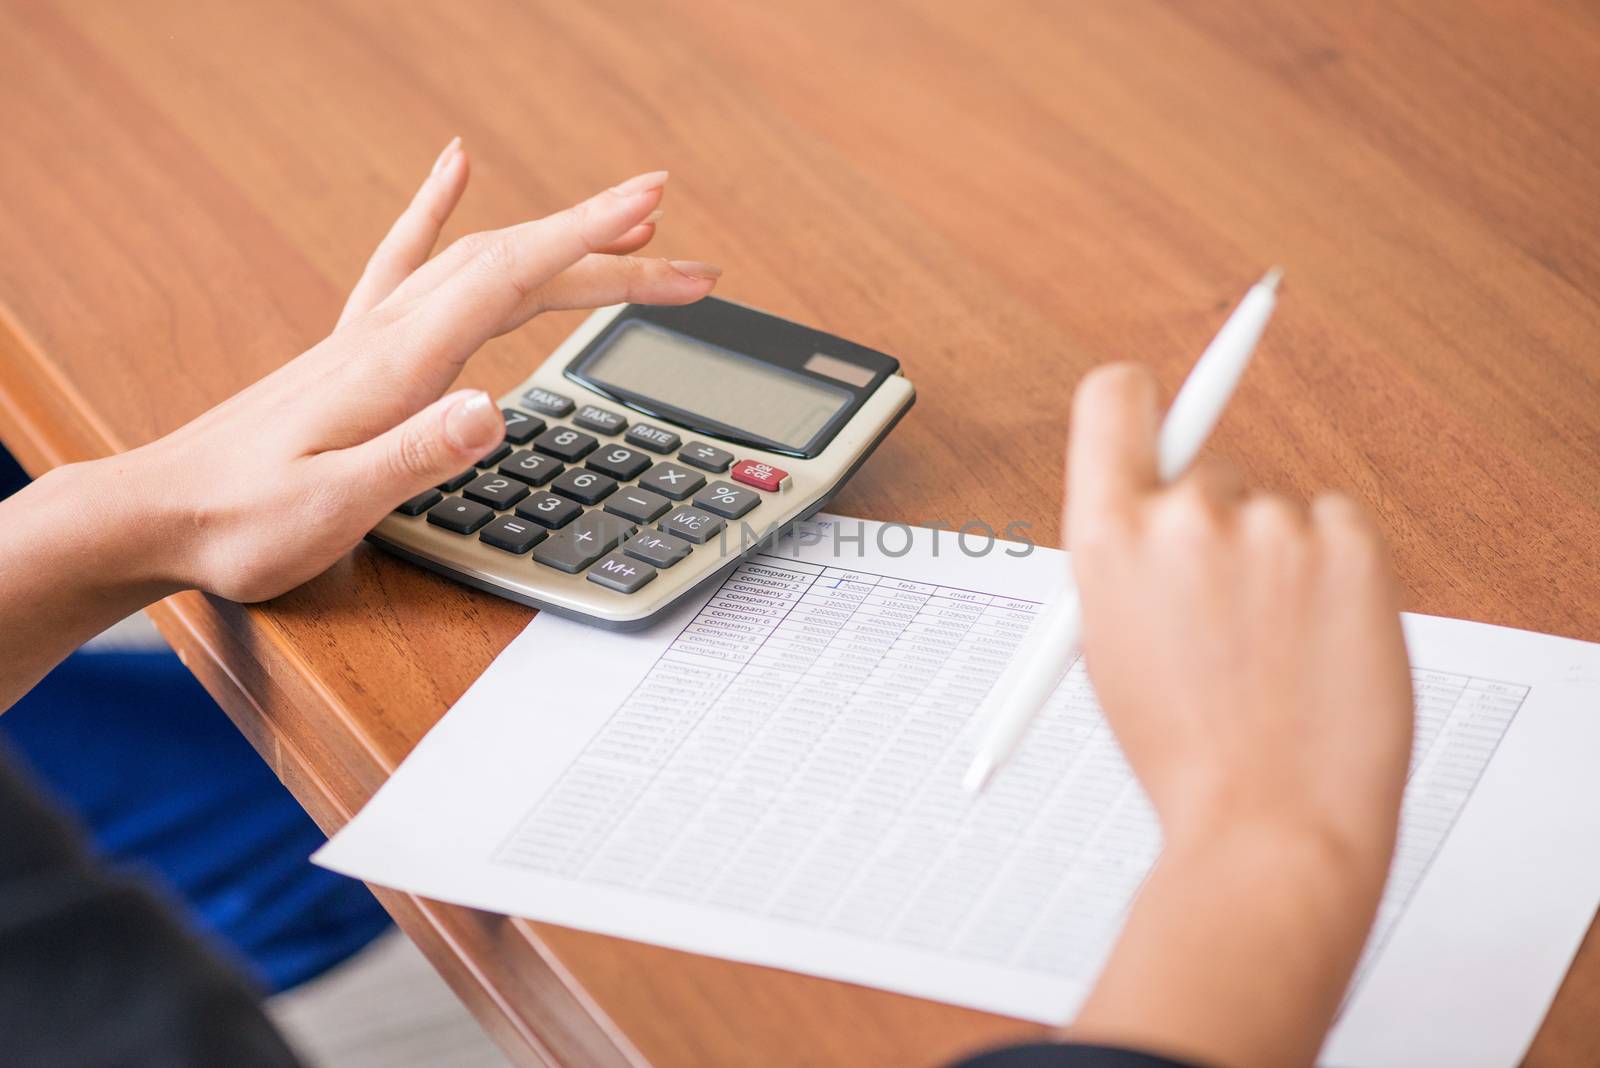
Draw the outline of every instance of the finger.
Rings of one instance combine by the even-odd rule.
[[[316,460],[334,468],[334,483],[360,487],[359,493],[371,495],[374,516],[381,516],[396,505],[470,467],[504,438],[504,421],[487,393],[480,390],[462,390],[445,396],[382,434],[353,447],[320,454]]]
[[[1074,397],[1069,448],[1069,489],[1067,522],[1070,539],[1075,546],[1105,523],[1131,519],[1140,500],[1157,486],[1156,441],[1158,428],[1157,383],[1150,370],[1134,363],[1116,363],[1095,368],[1081,382]]]
[[[1224,510],[1239,503],[1246,495],[1246,483],[1241,473],[1234,465],[1218,457],[1205,456],[1196,461],[1179,481],[1179,485],[1188,486],[1214,508]]]
[[[477,253],[421,300],[415,319],[418,350],[458,366],[486,340],[515,327],[540,310],[536,298],[541,286],[588,254],[613,243],[638,226],[660,202],[666,171],[640,175],[557,214],[498,232]]]
[[[541,287],[536,300],[541,308],[550,310],[598,307],[622,302],[662,305],[689,304],[708,295],[722,272],[720,267],[695,261],[590,254]]]
[[[1244,502],[1240,514],[1240,523],[1248,535],[1255,535],[1264,540],[1271,540],[1285,535],[1300,534],[1306,531],[1310,522],[1309,509],[1297,501],[1281,494],[1263,492],[1252,495]]]
[[[388,302],[393,303],[418,302],[442,283],[487,249],[490,244],[501,239],[509,231],[495,231],[470,234],[458,240],[407,278],[395,291]],[[626,255],[643,247],[653,238],[655,231],[654,219],[663,213],[657,209],[643,222],[614,241],[597,248],[595,254]]]
[[[445,223],[454,209],[467,184],[469,171],[468,159],[458,136],[446,146],[410,202],[373,253],[344,307],[339,320],[339,325],[372,309],[427,260]]]
[[[1380,589],[1397,602],[1399,594],[1398,580],[1394,576],[1380,528],[1370,512],[1350,497],[1335,493],[1324,493],[1315,498],[1310,507],[1311,521],[1330,560],[1341,570],[1347,569],[1359,578],[1380,580]]]
[[[466,265],[490,249],[491,245],[506,239],[514,228],[468,234],[454,242],[437,256],[425,263],[399,285],[385,302],[401,304],[418,302],[436,290],[441,283],[452,277]],[[646,245],[655,236],[655,224],[664,213],[658,209],[651,212],[637,225],[616,239],[598,246],[594,251],[603,254],[626,255]]]
[[[1376,522],[1365,508],[1349,496],[1340,493],[1326,492],[1314,498],[1310,506],[1310,514],[1318,526],[1343,531],[1359,532],[1377,538],[1378,532]]]
[[[653,212],[641,223],[615,241],[596,249],[595,252],[612,255],[627,255],[637,251],[649,243],[655,235],[657,223],[664,214],[662,210],[658,209]]]

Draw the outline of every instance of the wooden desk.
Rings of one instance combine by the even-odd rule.
[[[449,135],[464,135],[476,176],[452,232],[503,224],[566,204],[616,178],[659,165],[675,171],[660,250],[726,264],[721,292],[899,354],[920,388],[920,404],[837,502],[840,512],[901,521],[1030,519],[1040,539],[1056,538],[1064,414],[1077,376],[1108,355],[1147,359],[1172,388],[1232,302],[1270,262],[1288,266],[1287,292],[1267,345],[1215,441],[1259,483],[1300,494],[1341,486],[1377,509],[1415,609],[1600,640],[1600,122],[1600,13],[1580,3],[1367,4],[1345,14],[1297,3],[811,4],[791,18],[764,4],[329,3],[197,4],[140,2],[0,7],[0,434],[33,470],[129,447],[171,430],[324,335],[365,256]],[[517,1061],[532,1064],[924,1064],[1039,1028],[930,1003],[381,893],[386,905]],[[249,609],[184,594],[151,610],[165,634],[323,827],[339,827],[530,616],[362,547],[321,578],[267,606]],[[1600,943],[1591,934],[1528,1059],[1535,1066],[1600,1064]],[[499,391],[522,377],[578,320],[552,315],[484,350],[465,381]]]

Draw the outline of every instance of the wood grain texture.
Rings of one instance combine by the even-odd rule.
[[[1600,640],[1600,79],[1600,10],[1579,1],[1305,5],[1286,0],[1048,4],[813,3],[797,8],[706,0],[692,5],[290,1],[271,4],[108,2],[0,4],[0,436],[33,470],[129,447],[171,430],[322,337],[371,247],[450,135],[464,136],[476,174],[452,234],[538,215],[630,173],[665,165],[674,171],[659,251],[725,264],[721,292],[901,356],[920,403],[838,499],[839,512],[900,521],[1027,520],[1039,540],[1055,542],[1066,403],[1081,372],[1107,356],[1145,359],[1173,389],[1232,301],[1271,262],[1288,268],[1279,317],[1213,444],[1264,485],[1302,495],[1334,486],[1376,509],[1414,609]],[[981,1013],[383,893],[384,901],[514,1058],[525,1064],[925,1064],[1041,1029]],[[342,824],[530,616],[361,547],[325,575],[269,605],[244,608],[185,594],[154,609],[162,630],[323,827]],[[1592,931],[1526,1061],[1537,1068],[1600,1064],[1600,940]],[[463,381],[498,391],[520,379],[579,319],[548,316],[486,348]]]

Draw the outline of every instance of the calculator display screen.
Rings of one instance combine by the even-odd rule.
[[[640,395],[795,449],[804,448],[852,398],[849,393],[761,361],[651,324],[633,321],[623,326],[584,368],[583,375],[601,385]]]

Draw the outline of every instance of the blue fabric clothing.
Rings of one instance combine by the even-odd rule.
[[[241,962],[267,990],[278,991],[313,977],[360,949],[389,926],[388,916],[361,883],[311,865],[306,857],[326,839],[175,655],[166,652],[76,652],[0,719],[0,743],[84,826],[95,848],[113,865],[134,869],[165,888],[186,910],[189,923]],[[0,498],[14,492],[27,480],[8,455],[0,451]]]

